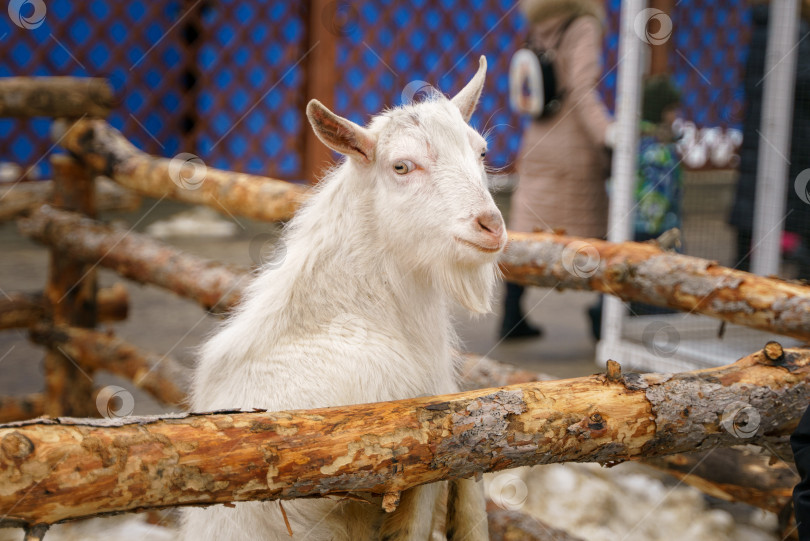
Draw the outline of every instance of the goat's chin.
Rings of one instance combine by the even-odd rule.
[[[438,278],[442,288],[448,295],[470,311],[477,314],[485,314],[491,312],[493,291],[498,278],[498,266],[492,262],[481,265],[454,265],[446,267]]]

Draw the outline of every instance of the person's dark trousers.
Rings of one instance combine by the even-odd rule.
[[[738,229],[736,239],[736,261],[734,261],[734,268],[740,270],[748,272],[750,268],[750,260],[752,241],[752,232]]]
[[[521,299],[525,288],[519,285],[507,282],[506,285],[506,292],[504,300],[504,311],[500,334],[500,339],[505,339],[527,337],[537,337],[541,335],[542,331],[528,323],[521,307]]]
[[[591,334],[594,340],[597,341],[601,340],[601,329],[604,300],[604,295],[600,295],[595,303],[587,308],[587,313],[591,328]]]
[[[796,465],[801,479],[794,489],[793,493],[794,507],[797,526],[800,541],[810,541],[810,407],[807,408],[796,430],[791,436],[790,441]]]
[[[804,280],[810,280],[810,234],[805,233],[801,236],[802,240],[800,247],[796,252],[795,257],[797,264],[797,271],[798,275],[797,278]]]

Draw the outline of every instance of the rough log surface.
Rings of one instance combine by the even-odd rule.
[[[572,536],[564,531],[556,529],[529,515],[522,512],[500,509],[489,503],[488,508],[488,522],[490,541],[584,541],[580,538]]]
[[[86,115],[92,117],[106,117],[114,104],[114,92],[107,80],[101,78],[54,77],[2,77],[0,81],[0,117],[58,117],[77,118]]]
[[[740,501],[779,514],[791,501],[793,489],[800,479],[793,467],[782,460],[772,462],[771,456],[735,447],[718,449],[695,453],[680,454],[647,459],[644,462],[668,473],[712,496],[728,501]]]
[[[0,329],[27,327],[33,325],[46,317],[47,311],[45,296],[42,292],[23,293],[18,292],[7,293],[7,297],[0,298]],[[100,289],[98,293],[98,322],[124,321],[127,317],[129,304],[128,294],[125,285],[118,283],[109,288]]]
[[[509,244],[501,259],[502,267],[508,280],[527,285],[592,290],[614,295],[628,301],[635,301],[708,315],[733,323],[770,331],[810,342],[810,286],[752,274],[723,267],[712,261],[664,251],[655,243],[617,243],[557,235],[552,233],[510,233]]]
[[[799,480],[792,463],[793,459],[789,445],[780,438],[764,438],[759,442],[767,453],[751,451],[751,447],[718,448],[700,453],[684,453],[647,459],[643,462],[668,473],[712,496],[729,501],[738,501],[779,514],[790,501],[793,488]],[[552,376],[518,369],[511,365],[476,355],[464,354],[465,362],[462,368],[462,389],[472,389],[559,379]],[[769,341],[761,351],[769,361],[780,360],[784,352],[780,344]],[[609,381],[620,381],[622,376],[619,363],[608,360],[605,377]]]
[[[185,392],[181,389],[182,383],[187,379],[181,365],[173,358],[143,351],[128,342],[106,333],[85,329],[69,327],[56,327],[40,324],[31,328],[30,337],[34,342],[54,349],[58,348],[84,369],[89,371],[104,370],[132,381],[136,386],[143,389],[162,402],[171,405],[184,405],[186,397]]]
[[[166,288],[183,297],[194,300],[207,309],[216,312],[223,312],[238,302],[242,289],[251,275],[246,269],[232,265],[228,265],[186,253],[143,235],[105,225],[80,215],[56,209],[46,205],[32,212],[29,216],[18,221],[18,226],[23,234],[70,254],[71,258],[112,269],[122,276],[141,283],[149,283]]]
[[[40,393],[27,394],[29,395],[0,397],[0,423],[5,423],[29,419],[42,416],[44,413],[44,395]]]
[[[102,120],[84,119],[71,124],[65,124],[61,126],[64,131],[61,143],[66,149],[96,172],[109,177],[118,183],[139,193],[157,198],[166,197],[194,204],[206,205],[218,211],[264,221],[280,221],[290,219],[308,193],[308,187],[270,178],[203,167],[196,169],[190,165],[183,167],[184,158],[156,158],[142,152],[135,147],[119,132]]]
[[[453,395],[304,411],[196,414],[103,420],[81,419],[44,419],[8,424],[0,428],[0,514],[8,524],[50,523],[99,514],[160,507],[368,492],[381,495],[429,482],[526,465],[571,461],[612,462],[747,443],[793,431],[810,398],[810,349],[787,349],[781,361],[772,362],[760,351],[726,367],[676,374],[628,374],[619,381],[609,381],[605,375],[470,391]]]
[[[22,182],[10,187],[0,188],[0,222],[10,220],[25,214],[47,202],[52,198],[53,190],[53,181],[46,180],[33,182]],[[133,211],[140,207],[141,198],[129,191],[122,188],[108,179],[97,177],[95,185],[97,207],[99,211]]]

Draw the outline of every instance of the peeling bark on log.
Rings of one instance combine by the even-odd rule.
[[[41,393],[34,393],[29,395],[6,397],[0,397],[0,423],[6,423],[39,417],[44,414],[44,395]]]
[[[44,293],[49,318],[56,324],[90,327],[94,327],[97,320],[97,307],[96,303],[97,275],[93,265],[76,260],[69,251],[53,246],[50,251],[49,274]],[[45,412],[51,416],[90,416],[97,413],[93,399],[93,385],[92,376],[83,371],[61,352],[52,348],[46,353],[44,361],[45,391]],[[70,157],[62,155],[53,155],[51,159],[54,180],[53,205],[95,216],[94,183],[86,168]]]
[[[729,501],[738,501],[779,514],[790,501],[793,488],[799,479],[792,466],[792,453],[788,443],[779,438],[762,438],[759,442],[768,453],[760,454],[737,448],[722,448],[699,453],[685,453],[647,459],[643,462],[668,473],[712,496]],[[462,389],[472,389],[559,379],[552,376],[518,369],[511,365],[471,354],[464,354],[465,362],[462,369]],[[768,361],[780,361],[784,353],[781,345],[775,342],[768,342],[762,352]],[[608,360],[605,378],[609,381],[621,381],[621,369],[618,362]]]
[[[584,541],[580,538],[572,536],[561,530],[556,529],[529,515],[522,512],[499,509],[489,502],[488,507],[488,522],[490,541]]]
[[[792,463],[792,450],[783,448],[786,444],[762,439],[763,448],[768,450],[769,454],[759,454],[739,448],[722,448],[699,453],[686,453],[647,459],[642,461],[668,473],[712,496],[728,501],[738,501],[779,514],[790,501],[793,488],[799,480],[797,473],[787,464]],[[518,369],[508,364],[471,354],[464,354],[465,362],[462,369],[462,388],[466,390],[558,379],[552,376]],[[763,355],[770,361],[779,360],[784,353],[780,344],[770,341],[763,349]],[[608,360],[606,378],[610,381],[621,381],[621,370],[618,362]]]
[[[196,301],[209,311],[222,312],[227,310],[238,302],[242,289],[249,279],[251,274],[246,269],[191,255],[143,235],[111,227],[77,214],[43,206],[17,222],[22,233],[55,248],[69,253],[71,258],[112,269],[122,276],[140,283],[149,283],[168,289],[181,296]]]
[[[29,212],[52,199],[53,181],[47,180],[32,182],[22,182],[13,186],[0,189],[0,222],[14,219]],[[142,198],[122,188],[108,179],[100,177],[96,179],[95,195],[98,211],[133,211],[140,207]]]
[[[204,167],[203,162],[185,161],[190,157],[158,158],[145,154],[132,145],[121,133],[102,120],[84,119],[62,127],[65,132],[60,144],[96,172],[109,177],[118,183],[139,193],[157,198],[166,197],[194,204],[206,205],[218,211],[262,221],[280,221],[290,219],[308,193],[308,187],[274,179]]]
[[[302,411],[198,414],[103,420],[81,419],[45,419],[9,424],[0,428],[0,514],[8,525],[44,524],[101,514],[161,507],[369,492],[380,495],[404,490],[419,484],[526,465],[571,461],[614,462],[747,443],[793,431],[810,398],[810,349],[787,349],[782,361],[772,362],[760,351],[725,367],[678,374],[629,374],[614,383],[602,375],[382,403]]]
[[[101,78],[53,77],[5,77],[0,80],[0,117],[32,117],[77,118],[86,115],[92,117],[107,117],[114,102],[114,92],[108,80]]]
[[[42,292],[25,293],[14,292],[6,294],[8,298],[0,298],[0,330],[5,329],[25,327],[31,326],[45,318],[47,314],[46,299]],[[127,290],[123,284],[118,283],[109,288],[100,289],[97,296],[98,322],[124,321],[127,317],[129,302]]]
[[[181,365],[173,358],[143,351],[121,339],[106,333],[85,329],[66,327],[53,327],[41,324],[33,327],[30,331],[30,337],[34,342],[54,349],[58,348],[84,369],[89,371],[104,370],[132,381],[138,387],[143,389],[162,402],[171,405],[183,405],[187,395],[178,385],[187,379]]]
[[[790,503],[793,489],[800,479],[797,473],[787,463],[777,460],[774,464],[770,464],[771,456],[755,453],[737,448],[724,448],[695,453],[680,454],[646,459],[644,462],[676,477],[686,483],[699,489],[705,493],[723,500],[743,502],[778,514]]]
[[[507,280],[525,285],[592,290],[614,295],[626,301],[635,301],[708,315],[730,322],[781,334],[810,342],[810,286],[756,275],[723,267],[711,261],[661,250],[655,243],[613,243],[592,239],[562,236],[550,233],[510,233],[509,244],[500,261]]]

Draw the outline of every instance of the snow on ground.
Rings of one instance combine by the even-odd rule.
[[[102,518],[98,518],[55,525],[51,527],[44,537],[44,541],[174,541],[178,535],[175,530],[158,525],[149,524],[146,520],[145,515],[136,514]],[[15,528],[4,529],[0,527],[0,541],[23,541],[23,531]]]
[[[621,464],[612,468],[603,468],[596,464],[571,464],[520,468],[485,476],[487,495],[497,504],[503,507],[528,513],[552,527],[564,530],[587,541],[776,541],[777,517],[771,513],[755,510],[747,524],[737,523],[727,511],[710,508],[701,491],[685,485],[666,484],[656,477],[645,472],[646,467],[636,464]]]
[[[149,235],[159,238],[180,237],[232,237],[237,231],[237,225],[233,222],[227,220],[215,211],[203,206],[198,206],[176,214],[165,220],[159,220],[152,223],[145,229]]]

